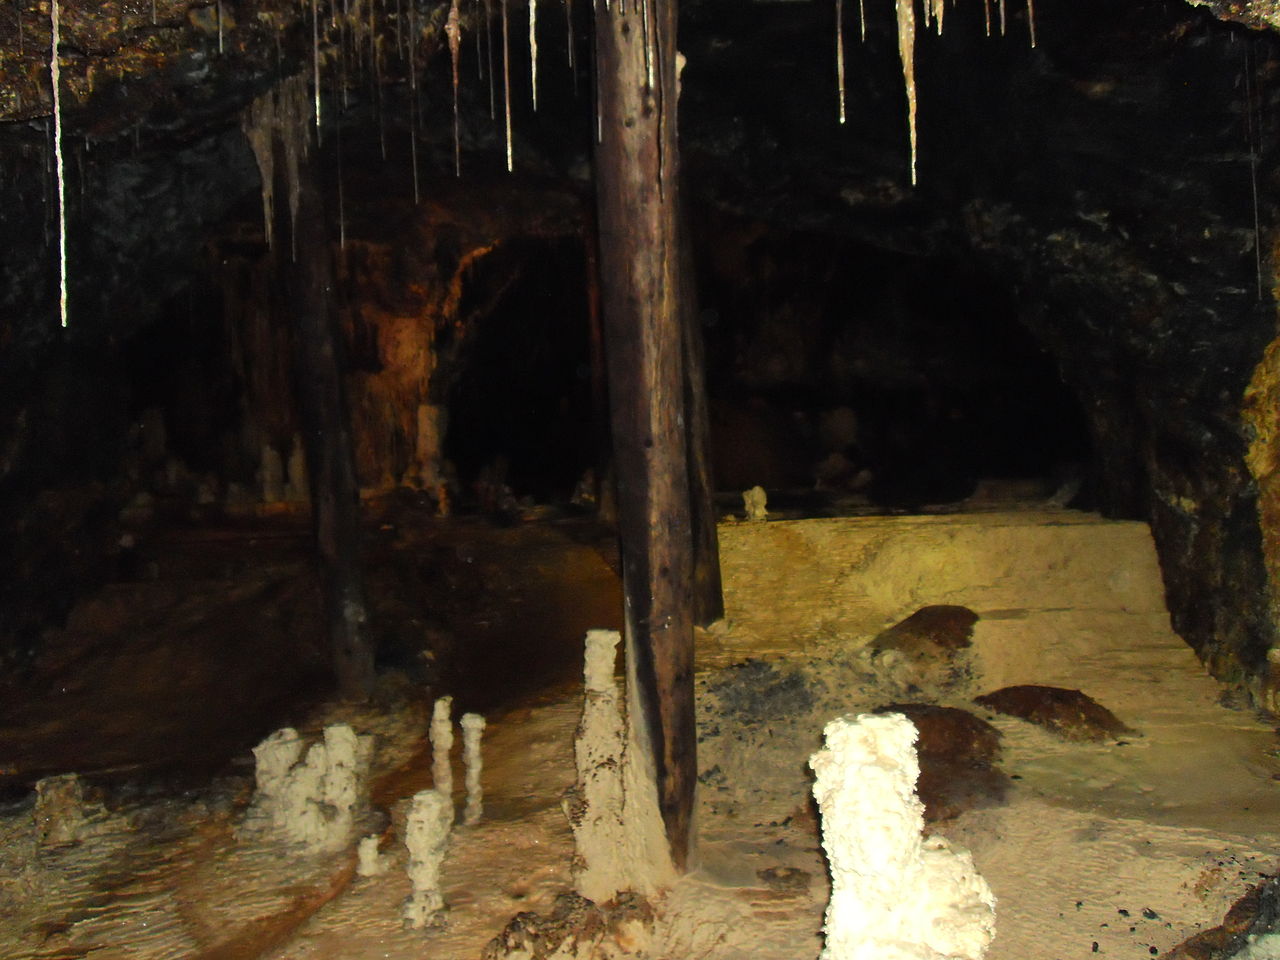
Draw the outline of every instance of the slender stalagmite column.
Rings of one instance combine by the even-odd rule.
[[[430,725],[429,736],[432,747],[432,776],[434,789],[446,798],[451,798],[453,790],[452,772],[450,756],[454,740],[453,726],[451,716],[452,696],[444,696],[435,701]]]
[[[462,716],[460,721],[463,732],[463,755],[465,771],[466,802],[464,810],[463,821],[468,826],[477,824],[482,816],[483,806],[481,739],[487,723],[484,717],[475,713],[467,713]]]
[[[672,863],[686,869],[691,853],[696,766],[693,685],[692,537],[686,457],[684,345],[681,329],[676,127],[676,8],[674,0],[637,0],[631,3],[597,1],[595,8],[599,80],[597,170],[602,290],[624,585],[630,733],[654,775]]]

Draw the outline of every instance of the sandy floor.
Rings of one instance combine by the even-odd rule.
[[[966,707],[1003,733],[1003,769],[1015,778],[1005,803],[967,811],[937,830],[968,848],[999,898],[993,960],[1155,956],[1220,919],[1227,906],[1280,859],[1280,742],[1270,724],[1218,705],[1219,690],[1169,627],[1153,548],[1146,527],[1064,512],[1027,511],[942,517],[794,521],[725,525],[721,531],[728,619],[700,637],[700,867],[662,901],[654,958],[816,958],[827,885],[805,765],[827,718],[908,699]],[[235,837],[232,827],[247,797],[245,778],[232,778],[188,799],[136,799],[101,813],[81,844],[37,849],[28,804],[0,820],[0,950],[10,957],[418,958],[471,960],[519,910],[545,911],[569,883],[570,838],[558,800],[573,778],[571,744],[580,706],[575,691],[552,692],[492,718],[486,741],[486,817],[477,827],[457,829],[444,872],[450,922],[442,931],[403,930],[398,907],[409,891],[399,831],[405,797],[427,783],[421,744],[428,705],[418,691],[391,679],[376,706],[341,717],[380,736],[373,798],[386,812],[370,828],[381,831],[394,868],[381,878],[352,878],[352,857],[310,858]],[[971,697],[1018,682],[1078,688],[1113,710],[1137,734],[1101,743],[1069,743],[1040,728],[975,707]],[[865,648],[878,631],[930,603],[963,604],[979,615],[965,671],[936,682],[927,666],[871,660]],[[793,867],[789,883],[770,882],[769,868]]]

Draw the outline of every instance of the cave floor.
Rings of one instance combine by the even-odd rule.
[[[659,919],[646,956],[793,959],[817,957],[828,886],[804,766],[830,717],[910,700],[964,707],[991,721],[1004,737],[1000,765],[1012,778],[1004,800],[982,796],[932,829],[968,848],[999,899],[992,960],[1046,960],[1163,955],[1187,937],[1219,922],[1226,908],[1280,859],[1280,744],[1270,723],[1220,704],[1221,691],[1169,627],[1154,551],[1146,526],[1063,511],[1028,510],[964,515],[726,523],[720,529],[728,618],[699,636],[700,867],[656,904]],[[401,836],[406,798],[430,783],[424,737],[430,698],[444,690],[390,669],[369,706],[316,705],[300,726],[307,731],[341,719],[377,736],[369,832],[380,832],[392,868],[381,877],[354,877],[354,855],[312,856],[234,834],[251,786],[245,759],[202,787],[163,796],[108,795],[105,808],[91,808],[78,844],[37,847],[29,801],[12,804],[0,821],[0,942],[7,957],[126,958],[476,958],[514,913],[547,910],[570,883],[571,840],[558,800],[573,779],[572,744],[581,694],[550,676],[487,710],[484,820],[456,831],[443,872],[448,924],[427,932],[403,929],[398,910],[408,891]],[[1136,733],[1102,742],[1066,742],[1040,727],[976,707],[971,697],[1023,682],[1080,689],[1114,711]],[[962,604],[978,614],[971,646],[944,672],[926,660],[869,656],[874,635],[926,604]],[[616,603],[616,582],[598,552],[577,592],[554,594],[547,585],[503,616],[525,628],[545,617],[574,658],[581,625]],[[518,565],[551,569],[588,536],[505,533],[542,544]],[[450,543],[458,568],[482,567],[519,553]],[[383,532],[410,554],[427,540],[404,526]],[[517,674],[537,673],[532,647],[505,655]]]

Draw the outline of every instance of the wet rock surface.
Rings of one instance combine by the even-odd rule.
[[[926,687],[937,684],[952,685],[962,682],[969,676],[971,665],[966,652],[971,645],[973,624],[980,618],[966,607],[953,605],[931,605],[922,608],[876,636],[869,648],[872,662],[885,668],[901,681],[917,687]]]
[[[1080,691],[1042,685],[1018,685],[1004,688],[975,698],[975,702],[995,711],[1023,719],[1042,727],[1066,740],[1099,742],[1137,734],[1108,709]]]
[[[938,651],[954,651],[970,647],[972,640],[973,626],[979,619],[978,615],[966,607],[955,605],[930,605],[920,609],[902,621],[879,634],[873,642],[873,649],[878,651],[894,649],[910,654],[926,654],[932,649]]]
[[[749,660],[725,669],[708,686],[708,691],[716,697],[726,718],[737,723],[753,725],[803,716],[813,709],[817,702],[810,681],[802,674],[765,661]]]

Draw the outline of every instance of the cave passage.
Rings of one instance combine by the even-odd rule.
[[[539,503],[568,503],[585,472],[595,466],[594,427],[584,266],[580,241],[522,241],[504,247],[495,257],[520,263],[515,277],[492,310],[479,321],[460,357],[460,370],[447,392],[447,430],[442,453],[455,467],[461,501],[496,507],[500,487],[509,488],[509,496],[528,497]],[[470,297],[486,297],[486,287],[505,266],[487,262],[479,265],[469,280]]]
[[[808,489],[831,499],[861,497],[863,509],[917,510],[933,504],[952,504],[973,496],[980,480],[985,495],[1046,499],[1065,485],[1078,486],[1089,475],[1091,454],[1087,420],[1046,349],[1019,323],[1019,302],[1037,296],[1034,290],[1017,290],[978,262],[900,254],[830,237],[767,229],[761,225],[708,216],[701,228],[701,319],[707,342],[717,488],[736,492],[759,483],[781,503],[798,505],[797,492]]]

